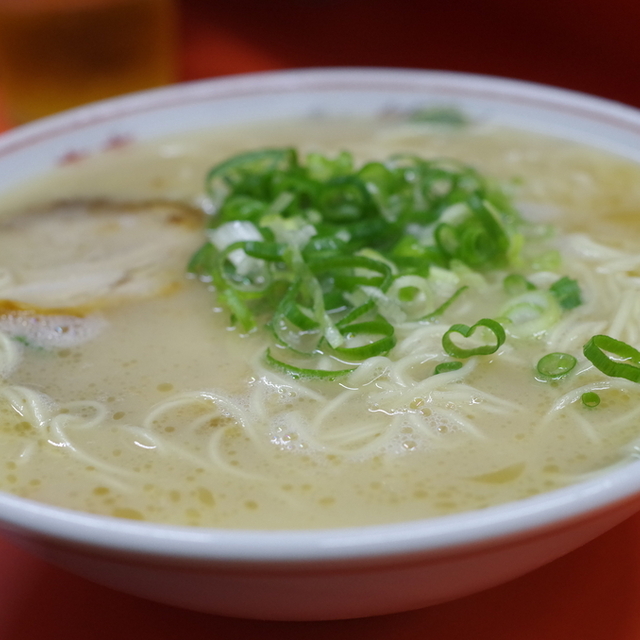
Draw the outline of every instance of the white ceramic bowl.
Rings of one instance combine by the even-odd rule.
[[[513,503],[467,513],[409,523],[330,530],[268,532],[219,530],[164,526],[91,515],[48,506],[7,495],[0,495],[0,531],[11,539],[44,558],[92,580],[129,593],[191,609],[234,616],[293,620],[346,618],[402,611],[456,598],[507,581],[567,553],[622,521],[640,508],[640,461],[590,481]],[[0,137],[0,191],[49,169],[68,153],[98,151],[117,136],[141,140],[204,127],[302,116],[319,112],[338,115],[376,114],[389,109],[409,109],[431,105],[457,105],[473,117],[586,142],[640,160],[640,112],[611,102],[552,88],[501,79],[439,72],[341,69],[285,72],[225,78],[142,93],[89,106],[19,128]]]

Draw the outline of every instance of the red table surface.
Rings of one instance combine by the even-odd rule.
[[[531,3],[508,0],[466,0],[462,2],[430,2],[426,0],[246,0],[182,0],[181,9],[180,78],[191,79],[242,72],[299,67],[357,65],[446,69],[520,78],[592,93],[640,107],[640,36],[640,3],[636,0],[537,0]],[[638,640],[640,632],[640,514],[582,548],[516,581],[464,599],[409,613],[360,620],[306,623],[280,623],[236,620],[183,611],[124,595],[88,582],[38,560],[0,539],[0,640],[96,640],[129,639],[241,640],[258,638],[286,640],[432,639],[443,640],[565,640]],[[11,125],[0,115],[0,130]]]

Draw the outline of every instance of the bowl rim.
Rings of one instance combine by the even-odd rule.
[[[460,553],[460,549],[508,543],[509,539],[542,534],[549,530],[568,526],[577,519],[587,519],[637,497],[640,493],[640,460],[606,471],[592,479],[539,495],[478,510],[407,522],[344,528],[301,530],[246,530],[199,528],[132,521],[55,507],[0,492],[0,530],[56,540],[59,544],[72,544],[119,553],[187,560],[245,563],[296,562],[397,558],[404,555]],[[450,95],[481,97],[497,101],[512,101],[577,116],[640,134],[640,111],[620,103],[578,92],[517,80],[457,72],[383,68],[350,68],[344,67],[262,72],[178,84],[102,101],[27,124],[0,135],[0,159],[49,139],[131,115],[212,100],[311,91],[376,90],[425,92],[446,90]]]
[[[449,71],[384,67],[322,67],[246,73],[178,83],[163,87],[141,91],[84,105],[28,123],[0,133],[0,158],[17,150],[66,133],[112,121],[131,115],[213,100],[274,94],[297,93],[314,90],[336,92],[356,89],[365,91],[386,90],[414,92],[419,95],[427,91],[442,91],[451,96],[482,98],[545,108],[575,116],[581,116],[600,123],[626,127],[640,135],[640,110],[616,101],[577,91],[534,82],[488,75]]]

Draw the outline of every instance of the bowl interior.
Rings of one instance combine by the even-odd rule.
[[[311,117],[374,116],[429,107],[455,106],[477,121],[536,132],[581,142],[640,162],[640,116],[635,110],[598,98],[521,82],[462,74],[377,69],[330,69],[249,75],[181,85],[124,97],[69,111],[8,132],[0,138],[0,191],[5,191],[74,157],[98,154],[123,140],[146,141],[177,133],[256,122]],[[255,532],[196,529],[132,522],[55,508],[7,495],[0,495],[0,518],[6,531],[26,530],[52,538],[151,555],[234,560],[310,560],[383,556],[478,545],[492,539],[514,537],[525,531],[542,530],[561,520],[566,522],[632,499],[640,490],[640,463],[633,463],[589,481],[535,497],[483,510],[409,523],[336,530]]]

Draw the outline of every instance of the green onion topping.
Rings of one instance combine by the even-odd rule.
[[[452,296],[436,309],[422,319],[423,320],[432,320],[440,316],[462,295],[469,287],[465,285],[456,290]]]
[[[640,382],[640,351],[623,342],[605,335],[595,335],[584,345],[583,352],[586,358],[599,370],[608,376],[623,378],[635,382]]]
[[[416,111],[410,115],[409,120],[411,122],[427,123],[451,127],[462,127],[469,124],[469,119],[464,113],[454,107],[444,106],[438,106],[427,108]]]
[[[546,355],[540,359],[537,365],[537,370],[539,374],[545,378],[552,380],[557,380],[563,378],[573,370],[577,363],[577,359],[570,354],[558,352],[554,352]]]
[[[350,372],[367,358],[388,354],[395,345],[397,328],[406,324],[440,322],[467,290],[482,287],[488,271],[532,267],[546,246],[524,248],[528,238],[538,238],[518,215],[505,193],[471,167],[454,160],[426,160],[411,154],[398,154],[358,166],[350,152],[342,152],[332,158],[314,152],[303,158],[292,147],[243,152],[211,168],[205,180],[209,202],[205,244],[190,259],[187,270],[216,292],[218,302],[230,313],[231,322],[246,333],[267,326],[282,358],[271,349],[265,356],[267,364],[292,376],[332,379]],[[574,279],[561,278],[547,291],[537,290],[524,276],[513,274],[504,277],[504,287],[509,299],[501,314],[510,336],[520,339],[538,335],[558,321],[561,311],[580,304],[580,291]],[[454,323],[441,340],[445,352],[456,360],[495,353],[505,341],[505,330],[497,320],[483,319],[471,327]],[[421,113],[417,120],[460,125],[460,115],[449,109]],[[435,373],[456,370],[461,362],[441,362]],[[475,346],[463,348],[453,340],[469,339]],[[321,361],[336,371],[313,365]]]
[[[448,362],[444,362],[440,363],[436,366],[434,370],[434,374],[438,374],[455,371],[463,367],[463,363],[459,361],[450,361]]]
[[[557,299],[563,309],[567,310],[572,309],[582,304],[582,300],[580,288],[577,281],[566,276],[564,276],[554,283],[549,289],[549,290]]]
[[[597,407],[600,403],[600,397],[597,393],[593,392],[586,392],[582,394],[581,399],[584,406],[588,408],[593,408]]]
[[[444,335],[442,339],[442,344],[445,351],[451,356],[455,358],[467,358],[478,355],[489,355],[495,353],[505,341],[506,337],[504,329],[499,323],[494,320],[488,319],[481,319],[477,323],[470,327],[463,324],[454,324],[450,328]],[[467,349],[460,347],[454,343],[452,338],[453,334],[459,334],[465,338],[471,337],[475,332],[478,327],[484,327],[489,331],[493,340],[494,344],[485,344],[475,347]]]
[[[519,274],[508,274],[503,281],[503,287],[508,296],[516,296],[535,289],[537,288],[523,276]]]
[[[328,370],[309,368],[303,368],[288,364],[272,356],[270,349],[267,349],[265,356],[266,361],[274,370],[278,370],[289,375],[295,379],[302,379],[306,378],[313,379],[322,379],[331,381],[355,371],[355,367],[336,370]]]

